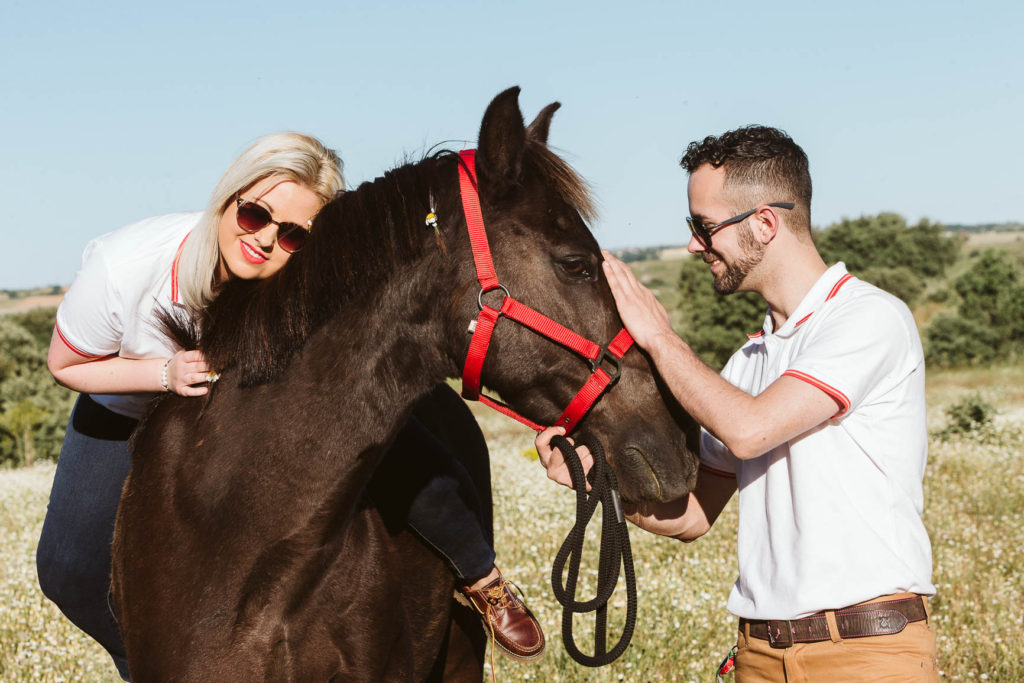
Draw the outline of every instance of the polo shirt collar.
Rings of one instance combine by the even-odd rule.
[[[175,304],[181,304],[179,282],[179,265],[183,249],[191,232],[191,230],[181,242],[177,250],[175,258],[172,265],[170,282],[171,294],[171,301]]]
[[[778,331],[773,330],[774,325],[770,311],[766,312],[762,333],[764,337],[774,335],[780,337],[787,338],[795,333],[828,299],[832,298],[847,281],[852,278],[843,262],[837,262],[823,273],[807,293],[791,315]]]

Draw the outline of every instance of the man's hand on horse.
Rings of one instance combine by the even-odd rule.
[[[661,337],[677,342],[678,337],[672,329],[669,316],[663,305],[657,300],[652,291],[640,283],[627,265],[613,256],[610,252],[602,249],[604,271],[624,325],[639,346],[646,350],[651,350]]]
[[[546,468],[548,478],[569,488],[573,488],[569,469],[561,452],[558,448],[553,448],[549,443],[554,436],[564,436],[566,432],[565,428],[560,426],[550,427],[539,433],[535,440],[535,444],[541,464]],[[580,458],[585,475],[589,472],[594,463],[592,455],[584,445],[577,446],[570,438],[570,442],[576,447],[576,451]],[[591,490],[589,482],[586,489]]]

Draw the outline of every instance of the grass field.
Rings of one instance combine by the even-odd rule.
[[[734,641],[735,621],[723,608],[735,574],[735,501],[731,503],[709,536],[687,545],[632,530],[632,541],[637,570],[640,606],[636,635],[624,656],[605,669],[591,670],[576,665],[565,654],[560,641],[560,613],[549,586],[550,564],[571,523],[574,494],[549,482],[538,464],[529,460],[533,434],[508,419],[474,406],[492,447],[498,562],[507,576],[519,584],[545,628],[551,646],[543,659],[527,665],[496,658],[498,680],[575,681],[713,681],[713,669]],[[942,426],[942,409],[965,392],[981,392],[1003,412],[994,429],[980,436],[944,442],[934,437],[926,480],[926,522],[934,547],[935,581],[940,590],[932,604],[940,636],[940,667],[948,680],[1024,680],[1024,627],[1020,605],[1024,595],[1024,481],[1022,420],[1016,417],[1024,407],[1024,369],[1016,367],[941,373],[928,377],[933,430]],[[34,549],[43,517],[54,465],[0,472],[0,537],[5,559],[0,568],[0,681],[117,681],[114,670],[101,649],[67,622],[38,592],[34,570]],[[589,623],[579,621],[576,638],[585,652],[591,650]],[[625,601],[620,591],[614,599],[613,625],[621,623]],[[590,556],[589,570],[596,573],[596,556]],[[584,583],[594,578],[585,570]]]
[[[736,574],[735,547],[736,503],[732,501],[710,534],[689,546],[632,530],[640,603],[636,632],[630,648],[616,663],[597,671],[578,666],[567,657],[560,641],[560,612],[549,587],[550,564],[573,519],[574,494],[549,482],[538,464],[530,461],[533,434],[513,421],[473,405],[491,447],[498,560],[506,576],[519,584],[549,636],[549,650],[541,661],[523,664],[496,658],[498,680],[573,681],[713,681],[715,667],[735,641],[735,619],[725,612],[725,602]],[[928,420],[935,433],[945,425],[945,409],[963,396],[976,394],[998,408],[992,428],[947,441],[933,436],[925,484],[925,520],[933,545],[934,579],[939,591],[932,604],[939,635],[939,661],[944,679],[1024,681],[1024,513],[1024,364],[989,368],[935,371],[928,374]],[[120,681],[103,650],[71,625],[40,593],[35,579],[34,554],[54,470],[52,463],[19,470],[0,470],[0,548],[0,681]],[[677,310],[679,258],[665,258],[633,264],[641,280],[653,289],[670,310]],[[965,251],[995,245],[1024,255],[1020,234],[994,237],[986,233],[965,246]],[[584,651],[592,651],[591,623],[577,621],[576,639]],[[581,597],[596,574],[596,554],[586,559]],[[612,624],[621,624],[625,601],[621,591],[615,595]],[[0,313],[25,307],[24,300],[0,301]],[[943,307],[939,304],[922,312],[926,318]]]

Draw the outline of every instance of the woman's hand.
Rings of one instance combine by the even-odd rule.
[[[175,353],[165,365],[165,375],[161,374],[161,379],[166,379],[166,389],[182,396],[201,396],[208,393],[209,387],[205,384],[215,381],[216,373],[212,373],[202,352],[197,350],[186,351],[182,350]]]

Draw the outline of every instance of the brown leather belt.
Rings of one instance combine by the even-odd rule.
[[[920,596],[865,604],[836,610],[835,615],[840,638],[856,638],[870,636],[895,634],[901,632],[908,623],[926,620],[927,616],[924,603]],[[821,642],[830,639],[825,611],[807,617],[794,620],[758,620],[740,619],[740,629],[749,625],[749,636],[768,641],[771,646],[777,648],[787,648],[797,643]]]

